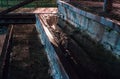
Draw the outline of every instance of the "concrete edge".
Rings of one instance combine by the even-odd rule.
[[[54,47],[53,44],[50,42],[50,39],[48,38],[48,35],[46,34],[46,32],[45,32],[45,28],[43,27],[44,26],[41,20],[38,18],[40,16],[36,15],[36,20],[38,20],[36,21],[36,28],[38,29],[37,31],[40,32],[41,34],[44,33],[50,45],[54,49]],[[66,72],[61,62],[60,61],[59,57],[57,56],[56,51],[54,50],[54,55],[55,55],[56,61],[58,62],[59,65],[59,69],[62,69],[62,71],[64,72],[64,75],[62,75],[63,77],[62,78],[58,78],[58,76],[53,76],[56,75],[56,73],[53,73],[52,75],[54,79],[64,79],[65,78],[65,79],[69,79],[69,77],[68,74]],[[49,64],[51,69],[53,69],[53,72],[54,72],[54,68],[52,64],[52,59],[50,58],[49,54],[48,55],[49,51],[47,50],[47,48],[45,50],[47,52],[47,56],[50,63]],[[44,45],[44,42],[42,38],[39,39],[42,41],[42,43]],[[39,22],[37,25],[37,21]],[[39,36],[42,37],[42,36]],[[41,27],[39,28],[39,27]],[[39,25],[38,25],[39,24]],[[49,45],[48,45],[49,46]]]
[[[113,29],[119,32],[120,34],[120,23],[114,22],[113,20],[100,16],[94,14],[80,9],[75,7],[75,6],[72,5],[63,1],[59,1],[60,2],[58,4],[62,5],[68,8],[81,15],[96,21],[97,22],[98,22]],[[71,9],[72,8],[74,9]]]

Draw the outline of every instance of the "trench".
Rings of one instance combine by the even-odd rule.
[[[48,71],[49,67],[47,57],[45,53],[45,51],[43,45],[42,46],[41,42],[38,37],[39,34],[37,32],[35,26],[35,24],[28,24],[24,25],[20,24],[21,25],[14,25],[14,37],[13,42],[14,40],[13,51],[11,57],[10,71],[9,78],[12,79],[51,79],[49,74]]]
[[[49,61],[48,55],[50,55],[45,52],[46,46],[41,43],[41,41],[46,40],[45,38],[40,41],[40,37],[39,36],[42,34],[38,32],[39,28],[36,29],[36,28],[35,24],[14,24],[13,27],[14,27],[13,32],[13,44],[12,51],[10,55],[10,62],[8,65],[8,79],[52,79],[51,74],[53,72],[52,76],[55,75],[62,74],[60,79],[66,79],[63,74],[66,72],[69,77],[68,79],[118,79],[120,78],[119,74],[120,70],[120,61],[118,60],[111,54],[99,45],[95,43],[87,36],[81,33],[79,29],[74,28],[73,26],[66,22],[62,19],[55,15],[47,14],[41,14],[39,15],[38,16],[37,21],[41,19],[40,23],[41,22],[46,22],[42,25],[46,24],[47,25],[43,26],[38,25],[42,28],[47,27],[47,28],[50,32],[54,38],[54,43],[53,43],[49,40],[54,49],[54,50],[59,59],[58,62],[57,62],[60,68],[55,68],[61,70],[57,72],[57,74],[50,70],[50,63],[56,63],[56,61]],[[55,54],[53,54],[55,57],[51,56],[51,57],[55,58],[56,57]],[[48,51],[48,53],[53,53],[49,51]],[[49,45],[45,44],[49,47]],[[65,72],[62,71],[65,70]],[[50,36],[46,37],[47,38]],[[55,65],[57,64],[52,64]],[[61,66],[62,63],[62,68]]]
[[[11,26],[15,27],[13,29],[13,45],[11,49],[13,50],[8,54],[9,56],[9,58],[7,57],[9,62],[6,66],[4,70],[5,72],[6,70],[5,76],[4,74],[2,78],[5,79],[7,78],[8,79],[52,79],[52,76],[51,78],[49,71],[48,73],[49,67],[49,65],[46,54],[45,53],[44,47],[41,43],[41,42],[38,37],[39,33],[36,31],[35,24],[18,24],[14,25]]]
[[[44,19],[44,22],[48,24],[48,27],[46,24],[45,27],[47,27],[53,36],[55,41],[58,45],[58,47],[55,46],[57,45],[53,45],[60,60],[70,79],[105,79],[118,79],[120,78],[119,74],[120,70],[120,63],[119,59],[116,58],[111,52],[106,50],[99,44],[93,41],[88,35],[84,34],[77,28],[76,28],[64,20],[58,17],[56,21],[56,16],[52,16],[48,15],[49,19],[46,19],[46,15],[40,15],[40,19]],[[62,51],[59,51],[60,50]]]

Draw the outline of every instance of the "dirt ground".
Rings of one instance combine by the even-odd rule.
[[[113,10],[109,13],[104,13],[103,10],[103,4],[105,3],[101,2],[87,1],[74,1],[69,3],[79,8],[87,11],[93,13],[97,15],[104,16],[104,17],[112,19],[112,20],[120,22],[120,3],[113,3]]]
[[[37,32],[34,24],[28,24],[24,25],[20,24],[21,25],[14,25],[14,38],[13,43],[14,41],[13,52],[11,54],[11,60],[9,72],[9,79],[51,79],[49,74],[48,72],[49,68],[49,64],[47,58],[47,56],[46,56],[44,48],[40,41],[39,37],[38,39],[38,34]]]

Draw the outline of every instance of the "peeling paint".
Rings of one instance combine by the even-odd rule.
[[[58,7],[59,11],[58,12],[60,11],[63,16],[66,17],[67,15],[67,18],[64,18],[60,17],[65,20],[71,24],[75,27],[80,28],[81,31],[83,31],[89,35],[95,42],[99,42],[101,44],[108,50],[112,52],[113,52],[113,54],[117,56],[118,55],[120,55],[120,53],[117,52],[120,52],[120,50],[117,49],[120,49],[120,45],[118,41],[117,43],[118,39],[119,35],[120,37],[120,25],[109,19],[93,14],[83,10],[77,8],[73,6],[68,3],[62,1],[58,2],[60,3]],[[108,28],[107,32],[106,29],[106,28]],[[67,10],[67,12],[65,11],[63,10]],[[69,9],[68,7],[69,5]],[[61,8],[63,9],[60,9]]]
[[[50,41],[50,38],[48,34],[46,34],[45,30],[46,29],[42,27],[45,27],[40,20],[36,14],[36,27],[38,31],[39,33],[40,31],[40,38],[42,42],[42,43],[44,46],[46,50],[50,65],[51,69],[51,75],[53,78],[54,79],[69,79],[68,75],[67,74],[64,70],[62,66],[62,64],[60,64],[60,61],[53,46]]]

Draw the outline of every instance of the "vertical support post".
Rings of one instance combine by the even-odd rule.
[[[6,4],[7,8],[9,8],[8,1],[8,0],[7,1],[7,6]]]
[[[113,0],[104,0],[103,10],[104,12],[109,13],[111,10],[112,12],[113,4],[112,6]]]
[[[0,2],[1,7],[0,5],[1,8],[2,6],[2,0]]]

